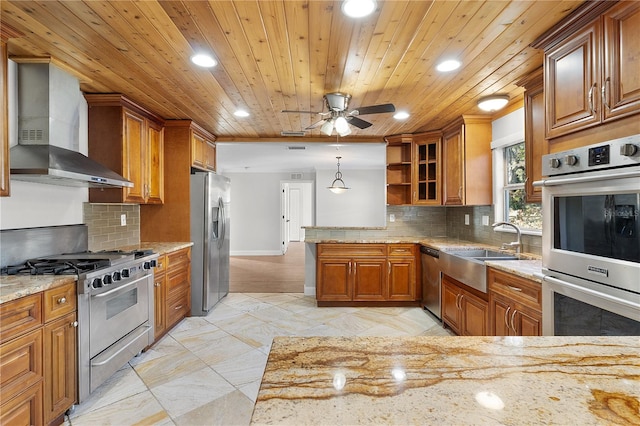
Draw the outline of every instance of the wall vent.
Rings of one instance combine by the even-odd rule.
[[[287,146],[288,150],[304,150],[307,148],[304,146]]]
[[[290,179],[293,180],[302,180],[303,178],[303,173],[299,172],[295,172],[290,174]]]
[[[300,137],[305,136],[305,132],[303,131],[281,131],[281,136],[294,137]]]

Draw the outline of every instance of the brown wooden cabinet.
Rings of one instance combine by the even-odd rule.
[[[108,188],[90,189],[90,202],[101,202],[151,204],[162,204],[164,195],[164,131],[162,118],[146,110],[120,94],[85,94],[89,109],[89,157],[103,164],[134,183],[132,188]]]
[[[158,259],[156,268],[154,272],[154,286],[155,326],[154,335],[156,341],[184,318],[190,315],[191,309],[191,249],[187,247],[162,255]]]
[[[320,306],[327,302],[384,302],[414,302],[418,299],[417,282],[418,268],[416,258],[416,245],[410,244],[317,244],[317,255],[316,296]]]
[[[192,167],[208,171],[216,171],[216,153],[214,141],[215,137],[204,129],[189,120],[173,120],[172,124],[189,126],[189,136],[191,140],[191,157]]]
[[[412,203],[416,205],[441,205],[441,157],[440,153],[441,147],[441,132],[430,132],[425,133],[415,134],[413,138],[413,152],[414,152],[412,165],[413,169],[413,194]]]
[[[392,205],[410,205],[412,202],[412,161],[413,135],[409,134],[404,134],[387,137],[386,158],[387,166],[386,170],[387,176],[387,204]]]
[[[473,293],[465,288],[465,286],[447,275],[443,275],[442,280],[441,292],[442,298],[442,317],[443,323],[450,327],[453,331],[459,335],[472,336],[483,336],[488,335],[489,328],[488,302],[478,295]]]
[[[541,289],[541,284],[492,268],[488,268],[488,281],[490,329],[492,335],[501,336],[542,336]]]
[[[76,402],[77,374],[77,327],[76,282],[71,282],[39,293],[23,297],[0,305],[0,371],[0,424],[30,424],[35,425],[61,423],[64,413]]]
[[[541,67],[517,83],[525,88],[524,99],[525,125],[525,165],[526,169],[525,192],[527,202],[541,202],[541,187],[534,187],[532,183],[542,179],[542,156],[549,153],[549,143],[545,136],[545,126],[543,71]]]
[[[490,144],[491,140],[491,117],[475,115],[465,115],[443,129],[443,161],[444,167],[442,172],[443,180],[443,205],[488,205],[492,203],[492,165]]]
[[[546,138],[555,138],[625,117],[640,113],[640,39],[640,2],[619,2],[596,18],[585,12],[579,27],[568,25],[540,46],[545,48],[545,78]],[[595,4],[589,6],[595,11],[611,6],[614,2],[603,2],[599,5]]]

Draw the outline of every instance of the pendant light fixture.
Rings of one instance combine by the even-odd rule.
[[[340,194],[351,188],[347,188],[342,178],[342,174],[340,171],[340,162],[341,156],[337,156],[337,171],[335,175],[335,178],[332,183],[331,186],[327,187],[330,191],[336,194]]]

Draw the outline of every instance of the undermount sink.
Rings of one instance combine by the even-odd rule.
[[[458,250],[444,251],[440,251],[440,263],[442,272],[447,275],[461,282],[482,292],[486,293],[487,289],[486,282],[486,261],[519,260],[518,256],[508,253],[481,248],[471,248]]]

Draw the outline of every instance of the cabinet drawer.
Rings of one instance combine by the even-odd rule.
[[[167,259],[166,255],[162,255],[158,257],[157,261],[157,265],[154,270],[154,274],[158,275],[163,273],[166,271]]]
[[[180,288],[168,299],[167,306],[167,326],[170,328],[175,323],[190,313],[190,288]]]
[[[393,257],[415,257],[415,244],[388,244],[387,249],[387,255]]]
[[[318,244],[317,251],[317,256],[347,257],[386,256],[386,244],[346,244],[338,243],[336,244]]]
[[[541,301],[542,287],[539,283],[511,274],[491,268],[489,268],[488,283],[488,290],[501,294],[521,303],[524,305],[536,310],[541,311]]]
[[[41,326],[43,322],[42,309],[42,295],[39,293],[32,295],[23,297],[0,305],[0,343],[7,341],[23,333],[37,328]]]
[[[176,271],[171,271],[167,273],[166,280],[166,289],[167,299],[173,298],[175,293],[182,291],[182,289],[190,287],[190,276],[188,267],[183,267],[185,268],[180,268]]]
[[[41,328],[4,344],[0,348],[0,400],[4,402],[8,399],[20,393],[23,389],[36,383],[41,380],[43,376],[42,347],[43,338]]]
[[[178,250],[174,252],[168,253],[166,256],[166,268],[169,269],[175,268],[181,265],[190,263],[190,248],[186,248],[184,249]]]
[[[44,423],[43,416],[43,383],[39,382],[27,388],[20,394],[8,401],[2,400],[2,404],[0,407],[0,424],[5,425],[41,425]]]
[[[76,283],[74,282],[44,291],[44,321],[47,322],[63,316],[69,313],[76,311],[77,302],[76,293]]]

